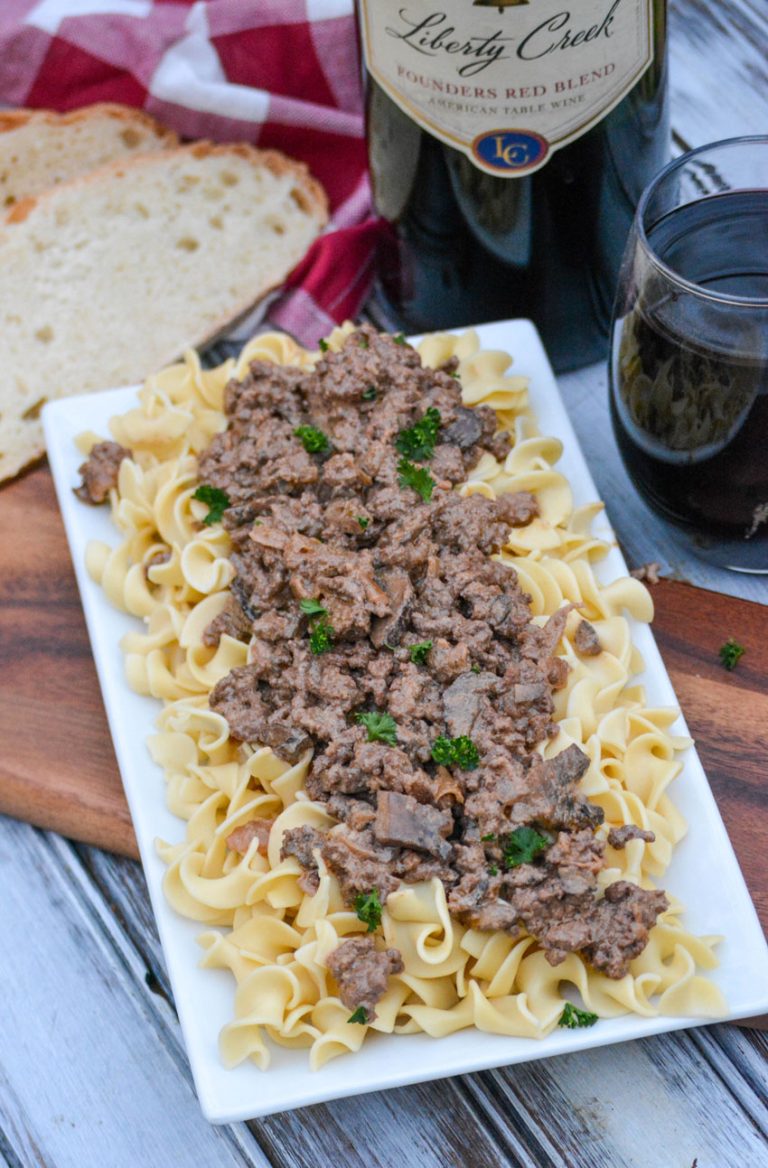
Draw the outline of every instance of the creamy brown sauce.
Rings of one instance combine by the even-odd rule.
[[[567,665],[555,654],[569,610],[554,614],[543,628],[536,626],[514,571],[489,557],[506,543],[511,527],[528,523],[538,511],[530,494],[462,498],[455,490],[486,451],[502,459],[510,443],[490,408],[464,409],[454,368],[426,370],[414,350],[365,326],[348,337],[340,352],[328,352],[312,372],[255,362],[245,379],[226,388],[228,425],[200,458],[200,480],[225,492],[231,504],[224,513],[236,574],[229,608],[206,632],[212,645],[224,631],[251,643],[248,665],[234,670],[215,687],[209,703],[227,719],[233,739],[265,744],[292,763],[314,748],[306,790],[341,822],[328,834],[301,827],[285,834],[282,855],[295,855],[305,869],[304,888],[316,888],[316,853],[335,876],[348,903],[375,889],[382,903],[399,885],[437,877],[444,882],[450,911],[470,927],[532,933],[553,965],[574,950],[610,977],[622,977],[666,904],[665,896],[620,880],[599,898],[596,887],[605,845],[595,834],[604,812],[577,793],[589,760],[576,745],[546,762],[535,749],[556,734],[552,693],[567,681]],[[579,633],[585,654],[602,651],[595,630],[585,624]],[[414,453],[404,469],[403,448]]]

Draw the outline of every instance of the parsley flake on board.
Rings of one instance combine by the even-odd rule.
[[[356,518],[360,527],[364,532],[368,527],[370,522],[369,518],[361,516],[357,516]]]
[[[403,333],[398,333],[393,335],[392,339],[394,343],[403,346],[407,344],[407,342]]]
[[[411,460],[426,461],[433,456],[438,432],[441,422],[441,415],[439,410],[434,407],[429,407],[421,418],[413,426],[399,430],[395,440],[395,446],[399,453]]]
[[[416,466],[403,456],[398,463],[399,484],[401,488],[412,488],[419,494],[424,502],[430,502],[435,484],[435,481],[425,468]]]
[[[359,919],[367,925],[367,931],[372,932],[381,925],[382,906],[377,889],[373,888],[369,894],[358,894],[354,901],[354,910]]]
[[[364,1006],[359,1006],[347,1020],[348,1023],[362,1024],[365,1025],[368,1023],[368,1015]]]
[[[431,649],[433,644],[432,640],[425,640],[425,641],[414,644],[409,647],[409,651],[411,662],[417,665],[421,665],[425,664],[427,655]]]
[[[511,833],[504,837],[503,844],[504,853],[503,858],[506,867],[511,868],[532,862],[536,855],[550,845],[551,840],[531,827],[523,826],[517,828]]]
[[[376,400],[377,396],[377,391],[375,386],[371,384],[363,391],[362,395],[362,399],[366,401]]]
[[[443,736],[439,736],[432,745],[431,756],[436,763],[447,766],[455,766],[461,769],[468,770],[475,770],[479,763],[479,750],[468,736],[461,736],[450,738]]]
[[[295,428],[293,432],[301,441],[305,449],[309,453],[318,453],[329,449],[330,445],[328,437],[322,431],[315,427],[310,425],[303,425]]]
[[[231,505],[229,497],[223,490],[203,483],[194,492],[193,497],[209,506],[208,514],[202,520],[203,524],[210,525],[221,521],[224,511]]]
[[[329,351],[329,345],[326,340],[321,338],[318,343],[318,346],[321,352],[325,352]]]
[[[309,616],[328,616],[328,611],[317,598],[306,598],[300,600],[299,604],[302,612]]]
[[[731,671],[735,668],[739,661],[746,651],[744,647],[731,637],[720,647],[719,652],[720,661],[727,671]]]
[[[310,632],[309,643],[311,652],[316,655],[320,655],[326,652],[332,648],[334,635],[334,630],[330,623],[323,616],[313,624]]]
[[[575,1006],[568,1001],[565,1005],[558,1021],[558,1026],[569,1028],[580,1028],[589,1027],[595,1024],[598,1020],[598,1015],[588,1011],[583,1010]]]
[[[367,729],[367,742],[379,741],[391,746],[395,746],[397,739],[397,725],[390,714],[377,711],[357,713],[355,720]]]

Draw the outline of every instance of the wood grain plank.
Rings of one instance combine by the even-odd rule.
[[[768,7],[763,0],[730,0],[714,3],[709,0],[670,0],[669,16],[671,109],[674,129],[690,146],[738,135],[765,133],[768,125]]]
[[[753,1050],[754,1059],[750,1058],[748,1066],[748,1073],[753,1073],[755,1077],[757,1094],[762,1094],[762,1099],[768,1099],[768,1089],[765,1084],[765,1079],[768,1074],[768,1032],[756,1030],[747,1030],[740,1032],[733,1032],[739,1041],[743,1040]],[[731,1046],[731,1031],[727,1028],[721,1028],[718,1032],[718,1038],[729,1050]],[[737,1051],[736,1059],[741,1060],[741,1054]]]
[[[718,1075],[725,1088],[734,1095],[742,1109],[749,1114],[755,1127],[768,1137],[768,1117],[766,1113],[766,1101],[768,1097],[768,1040],[763,1032],[756,1030],[751,1031],[724,1025],[719,1025],[691,1031],[691,1040]],[[763,1050],[759,1049],[756,1040],[762,1039]],[[734,1066],[738,1067],[738,1075],[733,1074]]]
[[[203,1119],[195,1097],[174,1014],[167,1003],[150,992],[143,979],[144,966],[67,845],[57,836],[45,836],[24,825],[3,819],[0,834],[0,933],[0,982],[3,987],[3,1022],[0,1028],[0,1080],[11,1085],[3,1095],[0,1127],[18,1162],[30,1168],[49,1165],[53,1168],[133,1168],[137,1165],[207,1164],[214,1168],[269,1168],[268,1161],[245,1127],[215,1128]]]
[[[47,1168],[52,1163],[43,1154],[34,1132],[33,1125],[22,1104],[4,1067],[0,1064],[0,1152],[5,1163],[17,1168],[23,1168],[27,1165],[33,1165],[37,1168]]]
[[[108,730],[70,557],[48,468],[44,464],[2,488],[0,508],[0,651],[0,737],[5,747],[0,758],[0,811],[19,816],[37,824],[135,856],[138,851]]]
[[[735,1168],[761,1163],[765,1148],[764,1135],[768,1115],[763,1098],[759,1111],[760,1124],[744,1113],[732,1090],[726,1090],[720,1076],[695,1047],[688,1031],[471,1076],[466,1081],[478,1107],[496,1116],[514,1116],[518,1121],[543,1128],[557,1149],[564,1167],[593,1168],[667,1168],[668,1164],[688,1168],[697,1157],[700,1167]],[[731,1074],[738,1077],[738,1067],[731,1065]]]
[[[533,1159],[509,1125],[495,1131],[477,1120],[476,1113],[458,1089],[455,1079],[442,1082],[371,1094],[268,1118],[249,1125],[260,1130],[272,1158],[284,1168],[307,1168],[322,1147],[325,1162],[347,1168],[400,1168],[408,1164],[424,1168],[462,1168],[474,1164],[489,1168],[550,1168],[551,1163],[539,1150]]]
[[[652,590],[656,611],[654,630],[679,701],[697,745],[704,766],[764,928],[768,929],[768,796],[765,779],[768,754],[768,608],[670,581],[663,581]],[[737,668],[729,673],[719,662],[718,649],[731,635],[747,649]]]

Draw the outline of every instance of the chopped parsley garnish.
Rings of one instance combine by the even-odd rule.
[[[357,339],[360,348],[365,349],[369,349],[369,342],[368,337],[363,334],[358,334]]]
[[[398,452],[409,459],[420,461],[426,461],[433,456],[438,432],[441,422],[441,415],[439,410],[434,407],[429,407],[421,419],[408,428],[400,430],[395,440],[395,446]]]
[[[588,1011],[580,1009],[567,1001],[558,1021],[558,1026],[570,1028],[581,1028],[593,1026],[598,1020],[598,1015]]]
[[[495,876],[499,874],[498,866],[494,864],[489,867],[488,871],[491,876]]]
[[[728,671],[732,671],[746,651],[744,647],[731,637],[720,647],[719,652],[720,660],[722,664]]]
[[[316,655],[320,655],[326,652],[332,648],[334,635],[334,630],[330,623],[323,616],[315,622],[310,632],[309,642],[311,652]]]
[[[303,613],[309,616],[328,616],[328,611],[317,598],[306,598],[299,601],[300,608]]]
[[[348,1023],[353,1023],[366,1025],[368,1022],[368,1015],[365,1007],[359,1006],[347,1020]]]
[[[480,837],[482,842],[486,842],[491,841],[495,841],[496,837],[494,833],[488,833]]]
[[[382,905],[377,891],[374,887],[368,895],[360,894],[355,897],[354,906],[357,917],[366,924],[368,932],[372,932],[381,925]]]
[[[447,766],[455,766],[461,769],[468,770],[475,770],[479,763],[479,750],[468,736],[461,736],[450,738],[441,735],[435,741],[432,747],[431,756],[436,763]]]
[[[376,400],[377,396],[377,391],[375,386],[371,384],[363,391],[362,395],[362,399],[366,401]]]
[[[304,425],[295,428],[293,432],[301,441],[305,449],[309,453],[318,453],[329,449],[330,445],[328,437],[322,431],[315,427],[310,425]]]
[[[205,525],[211,525],[221,521],[224,511],[231,505],[229,497],[223,490],[203,483],[194,491],[193,498],[209,505],[209,511],[202,521]]]
[[[393,335],[392,339],[394,343],[403,346],[407,344],[407,342],[402,332]]]
[[[356,518],[360,527],[364,532],[368,527],[370,522],[369,518],[361,516],[357,516]]]
[[[377,711],[357,713],[355,720],[367,729],[367,742],[379,741],[391,746],[395,746],[397,739],[397,725],[390,714]]]
[[[333,646],[334,630],[327,618],[328,611],[317,598],[304,598],[299,601],[300,610],[310,619],[310,632],[309,639],[310,649],[313,654],[319,655],[328,651]]]
[[[326,340],[321,338],[318,343],[318,346],[321,352],[325,352],[329,351],[329,345]]]
[[[429,502],[436,482],[425,468],[416,466],[403,456],[398,463],[399,485],[403,488],[412,488],[419,494],[424,502]]]
[[[449,375],[453,378],[457,380],[460,380],[460,374],[456,371],[454,371]]]
[[[471,666],[471,672],[477,674],[481,672],[480,666],[476,663]]]
[[[431,649],[433,644],[432,640],[425,640],[425,641],[411,645],[409,649],[410,658],[412,662],[417,665],[421,665],[425,664],[427,655]]]
[[[503,838],[503,859],[506,867],[511,868],[532,862],[536,855],[550,845],[551,840],[534,829],[527,826],[521,826]]]

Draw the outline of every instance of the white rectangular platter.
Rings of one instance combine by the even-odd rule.
[[[219,1030],[232,1016],[234,983],[228,971],[198,969],[201,951],[194,940],[202,926],[178,917],[165,902],[161,887],[163,868],[153,845],[158,836],[173,842],[182,838],[184,825],[167,811],[164,802],[164,778],[145,748],[160,703],[132,692],[125,681],[119,639],[136,625],[136,619],[115,610],[85,571],[85,548],[90,539],[118,542],[107,508],[84,507],[72,493],[82,459],[74,444],[75,435],[86,429],[107,436],[109,419],[135,405],[135,387],[50,403],[43,414],[50,463],[67,532],[115,748],[133,820],[200,1103],[206,1117],[213,1122],[232,1122],[370,1091],[572,1052],[701,1024],[699,1019],[631,1016],[603,1021],[590,1030],[557,1030],[543,1041],[496,1036],[469,1029],[438,1040],[425,1035],[393,1036],[370,1034],[359,1053],[335,1059],[318,1072],[308,1070],[306,1051],[275,1048],[272,1067],[265,1073],[248,1063],[230,1071],[221,1066],[217,1046]],[[768,1011],[768,947],[700,762],[692,749],[671,793],[690,826],[662,883],[687,905],[686,926],[698,934],[724,934],[719,967],[712,975],[729,1004],[728,1018],[748,1017]],[[506,350],[514,356],[514,372],[530,377],[530,396],[542,433],[557,436],[565,445],[560,467],[572,485],[576,506],[598,497],[537,333],[530,321],[518,320],[478,326],[482,348]],[[647,665],[643,680],[651,706],[675,705],[675,695],[649,627],[636,624],[632,636]],[[624,559],[615,545],[596,571],[603,581],[627,574]],[[605,517],[595,521],[595,534],[613,540]]]

